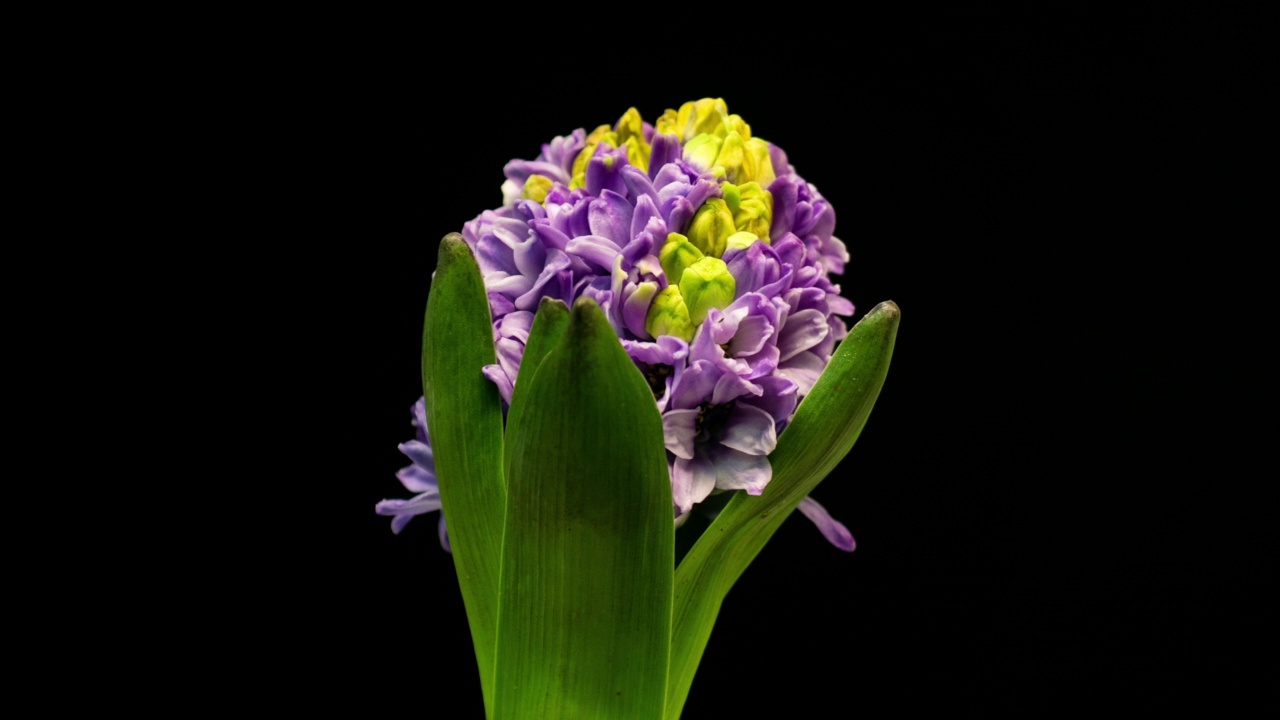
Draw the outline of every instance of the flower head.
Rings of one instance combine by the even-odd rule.
[[[780,148],[762,139],[720,99],[703,98],[664,113],[651,125],[632,107],[615,123],[554,138],[533,160],[513,160],[504,168],[503,206],[485,211],[463,227],[462,236],[478,260],[488,295],[498,362],[483,369],[509,404],[538,302],[546,296],[570,303],[584,295],[598,302],[627,352],[648,381],[662,416],[675,515],[683,516],[714,492],[740,490],[759,495],[773,477],[768,457],[803,396],[809,393],[847,328],[843,319],[855,311],[829,275],[843,272],[849,253],[834,234],[835,213],[816,188],[799,177]],[[440,508],[421,400],[414,408],[419,438],[400,447],[415,462],[399,475],[414,499],[379,503],[378,513],[392,515],[396,532],[414,515]],[[806,498],[800,508],[837,547],[852,550],[852,536],[818,504]]]

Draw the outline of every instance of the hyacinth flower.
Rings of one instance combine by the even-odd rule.
[[[852,447],[878,395],[892,352],[900,313],[891,301],[876,306],[850,329],[854,306],[831,279],[850,260],[829,202],[797,174],[780,148],[760,138],[719,99],[701,99],[665,112],[651,124],[630,108],[617,122],[555,138],[533,159],[507,163],[502,207],[485,211],[443,240],[428,302],[423,339],[423,399],[413,407],[417,437],[400,448],[413,462],[397,475],[413,498],[378,503],[397,533],[413,516],[440,510],[439,538],[453,553],[473,638],[488,718],[678,718],[722,601],[736,580],[785,518],[797,509],[837,548],[853,550],[853,535],[808,495]],[[714,518],[677,565],[673,538],[691,514],[700,510]]]

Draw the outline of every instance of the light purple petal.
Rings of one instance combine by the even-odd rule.
[[[590,202],[588,214],[588,222],[592,234],[609,239],[620,248],[628,243],[631,237],[631,229],[633,214],[633,205],[620,194],[606,189],[602,196]]]
[[[404,467],[396,473],[396,477],[409,492],[416,493],[435,491],[438,486],[433,467],[429,468],[415,464]]]
[[[829,327],[824,314],[818,310],[808,309],[792,313],[787,318],[779,334],[777,345],[780,353],[779,362],[783,363],[800,353],[818,344],[829,333]]]
[[[795,410],[798,403],[798,386],[792,381],[786,378],[775,375],[768,375],[754,380],[764,391],[761,396],[740,398],[736,401],[739,405],[746,404],[759,408],[770,414],[775,421],[775,425],[787,421]]]
[[[440,543],[443,549],[447,552],[452,553],[451,543],[448,534],[446,520],[442,511],[438,523],[437,532]]]
[[[753,355],[761,350],[769,338],[773,335],[774,329],[765,316],[755,315],[744,318],[738,325],[737,331],[729,343],[728,350],[729,354],[736,357],[743,357]]]
[[[764,392],[758,385],[753,383],[746,378],[735,373],[725,372],[718,378],[712,393],[711,403],[715,405],[723,404],[745,395],[758,396]]]
[[[713,459],[715,471],[715,487],[724,490],[746,490],[749,495],[760,495],[771,479],[772,469],[767,457],[747,454],[724,446],[717,446],[713,451]]]
[[[668,407],[679,409],[686,409],[695,408],[711,398],[712,393],[722,372],[709,362],[704,360],[696,360],[687,367],[680,379],[672,388],[672,397]]]
[[[703,455],[692,459],[676,458],[671,469],[673,501],[679,513],[687,513],[693,505],[705,499],[716,486],[717,472],[711,461]]]
[[[517,297],[525,293],[532,288],[533,279],[519,274],[505,275],[501,272],[488,273],[484,278],[485,287],[490,293],[497,292],[513,297]]]
[[[813,522],[832,545],[847,552],[852,552],[856,547],[856,541],[850,532],[843,524],[831,517],[829,513],[818,503],[810,497],[804,497],[796,508]]]
[[[607,272],[611,272],[614,265],[614,260],[621,251],[621,247],[607,238],[593,235],[571,238],[566,248],[569,253],[577,256],[603,269]]]
[[[823,359],[809,352],[802,352],[779,366],[776,373],[794,382],[798,387],[799,395],[803,396],[809,393],[824,369],[826,364]]]
[[[398,449],[416,465],[426,470],[434,471],[434,460],[432,448],[426,443],[416,440],[412,440],[399,444]],[[418,492],[424,492],[427,488],[422,488],[413,491]]]
[[[392,527],[393,532],[398,534],[412,517],[441,509],[440,497],[438,491],[428,491],[407,500],[401,499],[389,499],[381,501],[375,505],[375,512],[380,515],[393,516]]]
[[[500,365],[494,364],[483,366],[482,371],[484,376],[495,384],[503,401],[510,406],[513,390],[513,380],[503,370]]]
[[[696,409],[676,409],[669,410],[662,414],[665,447],[678,457],[689,460],[695,458],[696,424],[700,411]]]
[[[777,444],[774,419],[768,412],[759,408],[743,404],[737,404],[732,414],[726,422],[719,439],[720,444],[751,455],[764,456],[772,452]]]
[[[626,298],[623,303],[622,312],[624,325],[634,335],[639,338],[650,338],[649,334],[645,327],[645,320],[652,301],[659,289],[657,282],[644,282],[638,284]]]
[[[855,310],[855,306],[849,299],[837,294],[828,294],[827,301],[829,307],[832,314],[846,316],[850,316],[854,314]]]

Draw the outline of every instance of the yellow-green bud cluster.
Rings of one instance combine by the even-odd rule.
[[[660,252],[659,259],[669,285],[655,297],[646,317],[646,330],[653,336],[665,334],[682,338],[687,342],[692,340],[697,326],[703,322],[711,308],[724,309],[735,299],[736,282],[723,260],[704,253],[688,238],[678,233],[670,233]]]

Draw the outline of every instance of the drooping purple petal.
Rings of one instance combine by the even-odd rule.
[[[815,524],[829,542],[836,547],[847,552],[853,552],[856,547],[856,541],[848,529],[841,523],[830,516],[826,509],[810,497],[804,497],[796,508]]]

